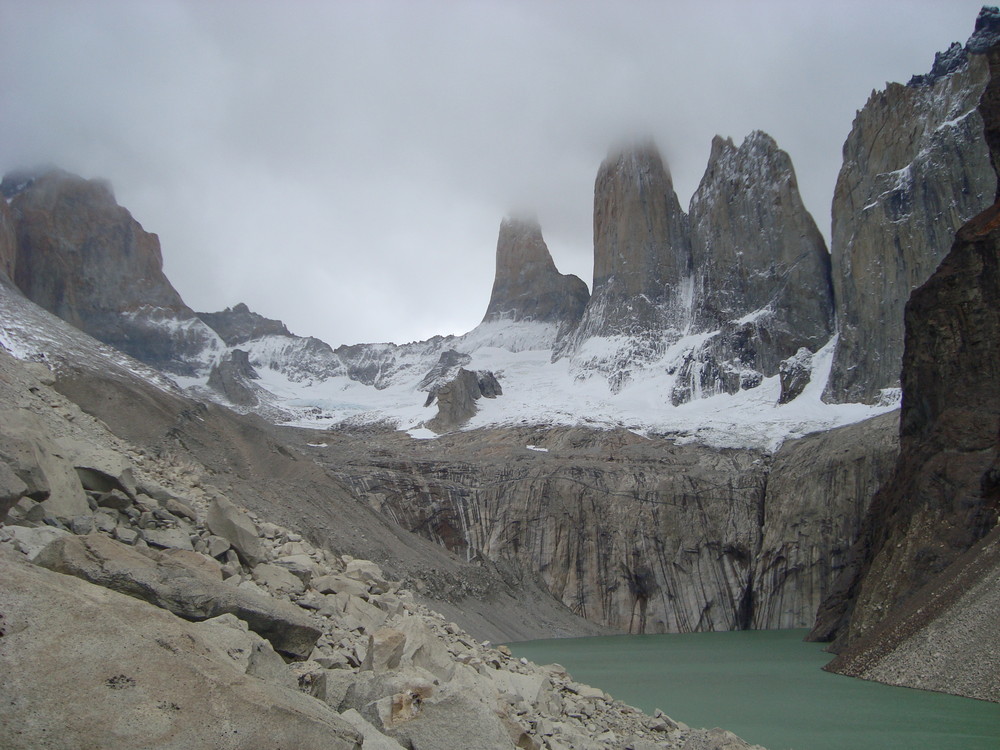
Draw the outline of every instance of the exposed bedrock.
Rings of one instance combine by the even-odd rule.
[[[499,232],[496,255],[496,273],[490,300],[483,322],[498,321],[532,321],[557,324],[564,330],[574,325],[580,320],[590,295],[585,283],[576,276],[558,272],[542,236],[541,229],[536,219],[507,217],[502,221]]]
[[[996,609],[983,618],[972,607],[954,606],[960,594],[995,578],[1000,563],[994,531],[1000,514],[1000,244],[1000,202],[962,227],[953,248],[929,281],[913,293],[906,309],[906,335],[903,365],[903,401],[900,430],[901,452],[892,480],[877,494],[848,568],[821,609],[812,635],[818,639],[834,640],[833,649],[842,652],[836,671],[922,687],[931,675],[936,689],[1000,700],[1000,689],[994,677],[1000,667],[995,652],[981,648],[979,663],[991,664],[986,679],[967,685],[957,664],[967,650],[989,642],[996,630]],[[912,663],[898,674],[889,666],[894,660],[910,658],[937,629],[944,638],[935,650],[936,660],[917,670]],[[992,533],[993,542],[980,541]]]
[[[204,366],[204,351],[222,348],[218,337],[188,308],[162,272],[162,258],[157,235],[146,232],[127,210],[118,205],[107,182],[85,179],[57,170],[36,174],[13,174],[5,176],[2,187],[16,229],[17,253],[13,280],[26,297],[95,338],[160,369],[188,375]]]
[[[626,431],[596,431],[579,428],[478,430],[427,441],[400,442],[389,455],[355,455],[348,461],[329,458],[332,471],[360,497],[389,517],[467,559],[485,559],[538,575],[554,596],[587,619],[634,633],[673,632],[807,626],[855,536],[872,490],[894,458],[895,419],[883,418],[788,443],[773,457],[752,450],[721,450],[641,437]]]
[[[874,92],[858,114],[843,149],[844,160],[834,193],[831,252],[840,338],[825,398],[832,401],[876,401],[883,389],[898,386],[903,346],[903,311],[912,290],[928,279],[948,251],[957,228],[992,203],[997,184],[983,133],[983,121],[977,106],[988,77],[986,57],[955,48],[935,65],[935,73],[914,78],[908,85],[890,83],[884,91]]]
[[[761,629],[811,627],[819,606],[843,568],[851,545],[857,537],[862,520],[874,493],[891,474],[898,454],[898,412],[893,412],[863,422],[785,443],[775,456],[768,480],[764,512],[761,550],[755,566],[753,627]]]

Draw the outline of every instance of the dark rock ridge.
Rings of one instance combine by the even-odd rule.
[[[900,456],[892,478],[875,497],[849,567],[819,613],[812,637],[834,641],[833,649],[842,651],[835,670],[917,686],[933,684],[939,689],[1000,700],[1000,687],[995,678],[1000,666],[996,652],[975,645],[988,643],[996,630],[995,610],[985,620],[954,606],[966,591],[996,577],[1000,569],[994,532],[1000,510],[1000,280],[1000,206],[998,202],[960,228],[951,250],[932,277],[912,294],[906,308],[906,329],[902,376],[903,399],[900,427]],[[989,51],[990,82],[982,98],[981,113],[991,134],[1000,122],[1000,46]],[[976,648],[979,666],[985,663],[991,678],[968,684],[950,663],[953,655],[959,664],[968,648]],[[937,644],[935,658],[917,669],[905,663],[908,654],[921,653],[929,632],[946,639]]]
[[[13,281],[17,254],[16,232],[12,215],[6,201],[0,198],[0,273],[6,276],[8,280]]]
[[[234,405],[248,407],[259,405],[260,400],[251,381],[259,380],[259,376],[250,363],[248,353],[239,349],[233,349],[212,368],[207,383],[208,387],[216,391]]]
[[[877,401],[883,389],[898,387],[903,344],[903,310],[911,291],[930,276],[950,248],[956,229],[991,203],[998,183],[989,162],[978,102],[989,75],[981,44],[1000,26],[988,10],[977,20],[977,30],[966,47],[956,46],[936,59],[931,75],[914,78],[909,85],[889,84],[884,91],[874,92],[857,115],[844,147],[844,160],[833,200],[832,257],[839,337],[826,397],[830,401]]]
[[[471,371],[460,367],[453,379],[437,387],[429,393],[425,406],[431,406],[436,399],[438,406],[438,414],[426,423],[428,428],[440,433],[455,429],[466,423],[478,410],[476,402],[481,398],[495,398],[503,393],[502,388],[493,373],[488,371]]]
[[[532,321],[557,324],[563,330],[579,322],[590,295],[585,283],[576,276],[558,273],[544,240],[537,219],[507,217],[501,222],[496,253],[496,274],[489,304],[482,322],[501,321]]]
[[[4,177],[2,192],[8,198],[18,241],[13,280],[28,298],[103,342],[167,372],[192,374],[203,368],[204,352],[218,346],[217,336],[194,315],[164,275],[158,237],[144,231],[127,210],[117,204],[109,186],[101,181],[84,179],[56,170],[36,175],[15,174]]]
[[[270,319],[250,310],[245,303],[239,303],[233,307],[214,313],[197,312],[197,316],[217,333],[229,347],[237,346],[250,340],[268,336],[293,336],[281,321]]]

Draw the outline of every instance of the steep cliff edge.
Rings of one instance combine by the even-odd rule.
[[[56,170],[36,175],[12,174],[5,177],[0,190],[9,201],[17,238],[17,251],[13,281],[28,298],[101,341],[159,369],[178,374],[206,373],[206,353],[224,348],[215,333],[199,320],[164,276],[158,237],[145,231],[127,210],[118,205],[109,186],[101,181],[84,179]]]
[[[995,677],[1000,667],[998,652],[983,645],[995,642],[996,616],[978,616],[971,602],[955,603],[974,587],[991,591],[983,582],[995,580],[1000,564],[995,538],[1000,502],[1000,201],[960,228],[951,250],[932,277],[912,295],[906,307],[906,331],[902,378],[903,398],[900,428],[901,453],[892,480],[877,494],[848,568],[834,595],[822,606],[813,635],[818,638],[832,638],[841,655],[831,668],[844,673],[1000,700],[1000,688]],[[1000,47],[989,51],[990,82],[980,107],[989,132],[994,132],[1000,119]],[[899,664],[927,647],[929,632],[940,631],[935,657],[917,668]],[[958,665],[968,662],[968,648],[976,648],[980,679],[969,680]]]
[[[774,457],[754,450],[719,450],[617,431],[576,428],[521,428],[474,430],[426,441],[383,438],[360,441],[333,432],[320,460],[362,501],[403,526],[469,560],[484,560],[541,580],[552,595],[589,620],[633,633],[650,633],[808,626],[840,568],[876,485],[883,481],[896,456],[896,417],[887,416],[787,443]]]
[[[932,74],[915,77],[907,86],[891,82],[884,91],[874,92],[857,116],[843,149],[844,161],[834,194],[831,249],[839,338],[826,398],[836,402],[877,400],[884,389],[897,387],[903,348],[903,311],[911,291],[927,279],[947,253],[958,227],[991,204],[998,182],[989,161],[978,102],[989,75],[979,39],[996,29],[999,20],[984,10],[970,44],[964,49],[957,45],[936,59]]]

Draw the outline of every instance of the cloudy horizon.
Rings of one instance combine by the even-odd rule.
[[[685,209],[706,167],[712,138],[717,134],[739,143],[753,130],[765,130],[791,156],[805,204],[828,239],[830,207],[844,140],[871,91],[929,70],[935,53],[972,34],[978,2],[695,2],[366,2],[104,1],[0,0],[0,172],[46,163],[112,183],[118,201],[161,240],[166,274],[188,304],[198,311],[214,311],[243,302],[266,317],[279,318],[295,333],[339,343],[422,340],[436,334],[463,333],[479,323],[490,299],[499,221],[512,211],[536,214],[558,269],[591,283],[593,182],[600,163],[615,143],[651,136],[668,163],[681,204]]]

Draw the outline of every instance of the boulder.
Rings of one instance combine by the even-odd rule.
[[[59,538],[35,558],[37,563],[55,571],[75,576],[149,602],[190,620],[203,620],[229,612],[246,621],[255,632],[269,640],[276,650],[294,658],[304,659],[310,654],[320,632],[298,608],[290,604],[228,585],[163,555],[151,551],[148,556],[99,534]]]
[[[342,705],[347,709],[353,708],[380,731],[394,738],[405,746],[433,748],[437,750],[511,750],[513,743],[502,718],[506,714],[491,683],[470,667],[459,665],[455,678],[448,682],[436,681],[433,675],[417,667],[383,672],[361,672],[349,689]]]
[[[4,630],[0,645],[0,692],[4,697],[2,745],[10,750],[143,747],[149,750],[184,750],[195,747],[216,747],[230,750],[293,747],[303,750],[357,750],[362,736],[326,705],[305,694],[247,675],[207,634],[203,626],[190,623],[137,599],[13,559],[0,549],[0,610],[4,615]]]
[[[20,499],[26,495],[28,490],[27,486],[6,463],[0,461],[0,523],[6,519],[8,511],[18,503]]]
[[[253,567],[267,560],[268,553],[258,534],[257,527],[249,517],[224,496],[216,496],[210,504],[206,518],[206,524],[211,533],[224,538],[229,542],[246,565]]]
[[[354,709],[347,709],[340,716],[364,736],[363,747],[367,750],[404,750],[403,746],[391,738],[378,731],[372,724],[364,719],[359,712]]]

